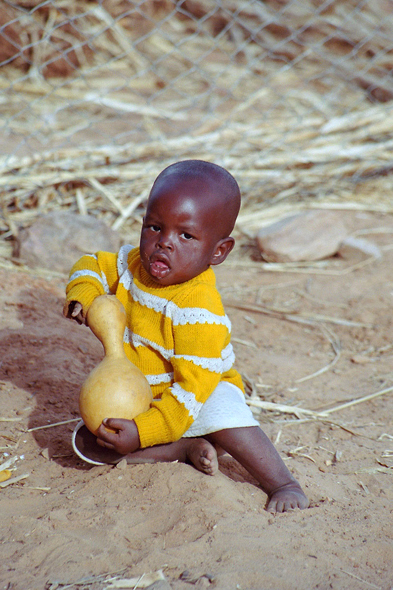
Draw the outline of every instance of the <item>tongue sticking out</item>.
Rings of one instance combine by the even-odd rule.
[[[165,262],[161,261],[154,261],[150,266],[150,271],[152,276],[156,278],[163,278],[167,275],[169,271],[169,267]]]

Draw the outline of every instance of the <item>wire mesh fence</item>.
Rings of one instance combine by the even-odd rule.
[[[1,128],[0,149],[2,214],[0,228],[3,238],[12,238],[18,227],[28,224],[37,214],[58,207],[105,217],[114,228],[128,231],[138,223],[149,188],[159,170],[177,160],[189,158],[208,159],[226,167],[237,177],[243,193],[243,210],[239,221],[247,227],[265,221],[272,206],[328,206],[365,207],[385,211],[393,209],[390,187],[393,162],[393,2],[389,0],[179,0],[13,0],[2,0],[0,15],[0,98]]]

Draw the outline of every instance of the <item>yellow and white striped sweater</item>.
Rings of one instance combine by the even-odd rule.
[[[66,290],[68,300],[81,302],[85,315],[94,298],[105,293],[115,294],[125,307],[127,318],[127,325],[124,335],[124,348],[129,359],[142,370],[151,386],[154,399],[149,410],[135,418],[140,438],[141,448],[175,441],[181,437],[195,420],[203,404],[221,381],[228,381],[243,390],[241,377],[233,367],[234,355],[230,340],[231,324],[225,312],[217,289],[214,272],[211,268],[185,283],[167,286],[157,285],[148,275],[140,262],[139,249],[128,245],[122,247],[118,254],[105,252],[83,256],[72,268]]]

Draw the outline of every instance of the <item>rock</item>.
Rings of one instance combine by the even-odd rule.
[[[40,455],[41,454],[45,459],[50,460],[50,453],[49,448],[45,448],[41,451]]]
[[[371,241],[362,238],[358,238],[353,236],[349,236],[344,239],[341,245],[340,250],[341,255],[343,252],[344,258],[346,252],[353,250],[359,251],[364,254],[368,256],[372,256],[376,259],[382,258],[382,253],[380,249],[377,244]]]
[[[56,211],[41,217],[29,227],[20,231],[18,238],[17,254],[25,264],[31,267],[42,267],[68,274],[73,264],[85,253],[93,253],[99,250],[117,252],[122,242],[119,234],[111,229],[103,222],[91,216],[86,216],[65,212]]]
[[[256,238],[263,259],[269,262],[293,262],[319,260],[334,255],[339,249],[341,243],[347,237],[348,232],[343,222],[339,211],[314,210],[288,217],[258,231]]]
[[[127,460],[126,458],[122,458],[116,465],[116,468],[121,470],[125,470],[127,467]]]

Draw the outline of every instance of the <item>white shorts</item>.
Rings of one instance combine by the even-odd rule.
[[[183,437],[198,437],[202,436],[225,429],[252,426],[259,426],[259,423],[255,420],[249,407],[247,406],[243,392],[233,384],[223,381],[217,387],[212,393],[202,407],[195,421],[183,435]]]

